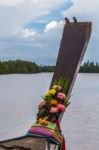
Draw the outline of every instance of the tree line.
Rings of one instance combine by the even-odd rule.
[[[12,60],[8,61],[5,61],[1,62],[0,60],[0,74],[6,74],[21,73],[33,73],[48,72],[54,72],[55,66],[48,66],[38,65],[34,62],[27,61],[21,60],[10,61]],[[83,64],[80,68],[80,71],[78,72],[85,73],[99,73],[99,64],[97,63],[87,61],[87,62]]]
[[[46,66],[40,65],[40,66],[38,65],[34,62],[27,61],[21,60],[17,59],[19,60],[17,60],[11,61],[13,60],[7,61],[5,61],[1,62],[0,60],[0,74],[6,74],[21,73],[33,73],[48,72],[53,72],[55,67],[53,66]]]
[[[85,73],[99,73],[99,64],[97,63],[92,62],[94,61],[90,62],[89,61],[85,62],[80,68],[80,71],[78,72]]]
[[[40,72],[38,65],[36,63],[27,61],[20,60],[17,60],[13,61],[8,61],[0,62],[0,74],[4,74],[17,73],[35,73]]]

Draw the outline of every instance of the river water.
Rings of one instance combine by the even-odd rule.
[[[21,75],[23,74],[15,75],[17,74],[11,75],[0,75],[0,140],[3,140],[20,136],[24,135],[30,127],[35,120],[36,116],[37,108],[38,104],[41,99],[41,98],[48,89],[52,78],[53,73],[39,73],[41,74]],[[78,76],[73,89],[71,99],[71,104],[68,108],[65,113],[62,121],[61,124],[62,129],[65,136],[67,150],[99,150],[99,74],[78,74]]]

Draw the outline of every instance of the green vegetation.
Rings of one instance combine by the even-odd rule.
[[[41,64],[40,68],[41,72],[54,72],[55,66],[42,66]]]
[[[46,66],[40,65],[40,66],[38,65],[34,62],[20,60],[17,60],[13,61],[7,61],[1,62],[0,60],[0,74],[5,74],[20,73],[33,73],[48,72],[53,72],[55,68],[55,66]],[[97,63],[87,61],[87,62],[83,64],[80,68],[80,73],[99,73],[99,64]]]
[[[1,62],[0,60],[0,74],[7,74],[20,73],[24,73],[29,74],[33,73],[48,72],[53,72],[55,67],[56,66],[42,66],[42,65],[40,66],[38,65],[34,62],[19,60],[20,59],[13,61],[9,60],[11,61],[7,61]]]
[[[12,73],[10,74],[15,73],[36,73],[40,72],[40,68],[36,63],[27,61],[19,60],[15,60],[17,61],[12,61],[0,62],[0,74],[7,74]]]
[[[99,73],[99,64],[97,63],[87,61],[87,62],[83,64],[84,65],[80,67],[80,72],[83,73]]]

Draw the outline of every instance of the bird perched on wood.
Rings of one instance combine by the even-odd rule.
[[[74,17],[73,18],[74,23],[77,23],[77,19],[78,18]]]
[[[70,23],[69,19],[66,17],[64,18],[66,23]]]

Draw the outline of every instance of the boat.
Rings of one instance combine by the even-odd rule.
[[[55,81],[61,79],[59,78],[69,79],[69,86],[67,91],[65,91],[65,95],[66,93],[67,97],[70,97],[71,93],[72,90],[82,61],[91,35],[92,25],[92,23],[90,22],[65,22],[63,32],[61,41],[58,55],[55,69],[49,89],[51,89]],[[50,150],[56,150],[61,149],[59,144],[55,141],[54,140],[50,141],[48,137],[40,135],[30,134],[25,133],[25,135],[21,137],[18,137],[16,138],[3,141],[0,141],[0,149],[4,150],[8,149],[19,150],[42,150],[46,149]],[[59,122],[61,122],[64,113],[63,113],[58,117]]]

